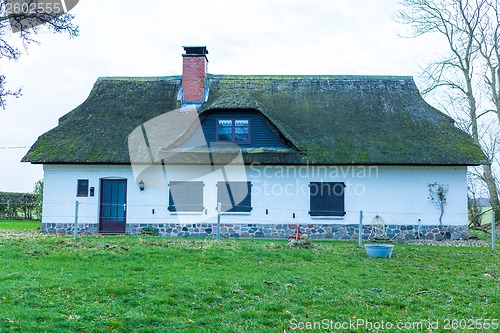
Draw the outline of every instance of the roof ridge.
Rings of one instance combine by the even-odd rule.
[[[222,74],[213,74],[209,73],[208,76],[209,78],[220,79],[239,79],[243,78],[254,79],[319,79],[342,80],[404,80],[408,81],[409,80],[413,81],[414,80],[413,76],[380,75],[312,75],[308,74],[300,75],[271,75],[267,74],[261,75],[244,75]]]
[[[240,80],[243,78],[251,80],[254,79],[263,80],[285,80],[289,79],[291,80],[298,79],[321,80],[321,79],[328,80],[336,80],[340,81],[347,80],[353,80],[360,81],[367,80],[374,81],[379,80],[410,81],[414,80],[413,76],[383,75],[325,75],[301,74],[295,75],[277,74],[253,74],[249,75],[233,74],[213,74],[209,73],[207,78],[212,79]],[[96,83],[102,81],[131,81],[142,82],[140,81],[148,82],[172,80],[178,80],[183,77],[180,75],[172,75],[168,76],[105,76],[99,77],[96,81]]]
[[[169,76],[107,76],[99,77],[96,81],[96,83],[103,81],[131,81],[142,82],[140,81],[149,82],[159,81],[174,80],[181,79],[181,75],[173,75]]]

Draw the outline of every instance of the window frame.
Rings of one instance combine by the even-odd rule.
[[[250,119],[246,117],[217,117],[216,120],[216,131],[215,133],[217,142],[229,142],[237,144],[241,144],[245,145],[247,144],[251,144],[251,119]],[[243,126],[236,126],[236,121],[238,121],[239,120],[248,121],[248,140],[246,141],[237,141],[236,138],[236,128],[246,128]],[[219,128],[225,126],[220,126],[219,123],[221,121],[231,121],[231,140],[220,140],[219,137]]]
[[[309,184],[309,195],[310,199],[309,206],[309,215],[312,217],[333,217],[341,218],[346,215],[345,206],[345,190],[346,186],[344,182],[334,182],[312,181]],[[319,184],[323,190],[325,184],[329,184],[330,188],[329,193],[324,194],[322,190],[321,193],[313,192],[311,190],[315,184]],[[339,195],[336,190],[337,186],[342,186],[342,191]]]
[[[205,185],[203,181],[171,181],[168,183],[169,191],[169,202],[167,210],[171,213],[176,214],[191,213],[196,214],[200,214],[205,211],[204,202],[204,187]],[[183,190],[186,194],[186,198],[190,199],[197,198],[200,202],[191,203],[191,202],[186,203],[176,204],[174,199],[172,195],[172,188],[173,188],[181,184],[187,184],[188,188],[184,188]],[[191,209],[186,209],[186,207],[191,205],[197,208]],[[197,195],[193,195],[193,190],[200,191]],[[193,188],[189,188],[190,185]]]
[[[216,195],[217,203],[221,201],[221,214],[242,214],[249,215],[253,209],[251,202],[252,200],[252,189],[253,185],[251,181],[218,181],[216,185],[217,187],[217,197]],[[229,189],[234,188],[231,184],[235,183],[242,184],[246,184],[248,191],[244,199],[234,206],[232,203],[222,202],[220,196],[223,188],[227,188],[228,183],[229,185]],[[232,208],[227,209],[230,205]],[[242,205],[243,202],[246,205]],[[229,199],[231,200],[231,196]]]
[[[88,197],[89,195],[89,179],[77,179],[77,192],[76,196],[79,197]]]

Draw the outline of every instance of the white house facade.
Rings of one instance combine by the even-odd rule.
[[[251,237],[284,238],[293,233],[299,224],[302,231],[320,239],[344,239],[357,238],[361,211],[364,227],[364,238],[368,238],[372,232],[372,224],[385,223],[387,237],[420,238],[438,240],[449,238],[457,239],[465,237],[467,216],[466,167],[426,166],[414,167],[372,166],[279,166],[245,165],[245,172],[241,177],[237,171],[231,181],[251,182],[251,209],[247,212],[222,212],[220,216],[221,237]],[[137,235],[143,227],[157,228],[160,234],[166,236],[215,237],[217,224],[217,187],[222,178],[217,171],[192,179],[192,175],[202,174],[199,166],[172,166],[167,168],[167,186],[164,180],[162,167],[158,164],[151,169],[148,176],[143,178],[144,188],[141,192],[131,166],[116,166],[88,165],[84,166],[46,165],[44,169],[45,175],[44,204],[42,225],[44,233],[72,233],[75,219],[75,203],[79,201],[78,218],[78,231],[85,233],[98,233],[103,204],[102,183],[108,180],[123,180],[126,185],[122,207],[123,219],[115,223],[123,223],[123,231]],[[342,191],[345,208],[345,216],[311,216],[311,182],[337,182],[346,184]],[[178,181],[202,182],[202,211],[177,212],[169,210],[169,183]],[[429,185],[435,182],[448,185],[447,200],[441,226],[439,222],[440,208],[429,199]],[[89,181],[87,193],[77,194],[79,180]]]
[[[437,240],[465,238],[467,231],[467,166],[481,164],[484,156],[468,134],[455,127],[452,119],[425,103],[411,77],[354,76],[248,76],[207,74],[207,47],[185,47],[182,76],[142,78],[99,78],[88,98],[78,107],[61,118],[58,126],[40,137],[22,161],[44,165],[45,181],[42,224],[42,233],[73,233],[77,221],[77,232],[93,234],[139,234],[147,228],[156,230],[163,236],[192,237],[215,237],[219,220],[221,237],[248,237],[287,238],[299,229],[318,239],[357,239],[361,221],[363,237],[368,238],[381,230],[386,237],[409,239],[421,238]]]

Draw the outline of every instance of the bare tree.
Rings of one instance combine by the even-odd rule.
[[[493,108],[485,111],[485,113],[490,112],[496,113],[497,117],[500,123],[500,20],[500,5],[498,0],[484,0],[479,3],[484,7],[483,14],[478,25],[478,30],[474,37],[483,67],[483,72],[481,76],[485,84],[486,98],[491,101]],[[491,167],[498,161],[495,154],[498,138],[498,132],[492,132],[493,134],[489,141],[493,148],[488,151],[488,157],[491,162],[490,168],[484,168],[484,177],[490,193],[490,200],[498,222],[500,219],[499,184]]]
[[[424,76],[429,84],[422,94],[441,93],[448,95],[449,99],[440,99],[446,103],[445,109],[459,122],[459,126],[470,133],[475,143],[480,146],[490,159],[483,164],[481,177],[488,189],[490,200],[498,220],[500,220],[499,186],[496,181],[492,164],[497,161],[489,149],[485,149],[483,135],[480,130],[480,121],[489,113],[493,112],[497,113],[500,120],[499,63],[499,0],[401,0],[402,8],[397,12],[395,17],[396,21],[408,25],[411,29],[406,37],[416,37],[431,33],[436,33],[442,36],[446,42],[449,52],[440,59],[429,64],[424,70]],[[483,93],[494,104],[494,108],[485,107]]]
[[[482,198],[479,195],[478,190],[476,187],[477,182],[473,179],[469,178],[477,176],[471,173],[467,176],[468,178],[468,183],[470,184],[468,187],[468,196],[467,194],[468,203],[469,227],[477,228],[481,226],[482,218],[483,213],[482,213],[479,200]]]
[[[36,0],[25,0],[21,1],[22,6],[11,7],[13,1],[0,0],[0,60],[17,60],[27,49],[30,44],[39,44],[35,37],[40,31],[47,30],[56,33],[68,33],[71,38],[78,36],[79,32],[78,26],[73,23],[74,19],[73,15],[61,12],[62,7],[57,11],[54,9],[58,7],[52,6],[50,12],[47,9],[51,2]],[[6,97],[11,96],[19,97],[21,94],[21,89],[13,90],[9,90],[6,86],[6,80],[5,76],[0,74],[0,106],[5,109],[6,103]]]
[[[485,13],[479,23],[478,32],[474,36],[478,51],[483,61],[484,69],[483,79],[487,87],[487,94],[494,106],[493,110],[486,110],[496,113],[500,122],[500,21],[500,5],[498,0],[484,0]]]

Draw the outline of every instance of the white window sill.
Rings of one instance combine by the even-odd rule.
[[[204,211],[200,212],[169,212],[171,216],[172,215],[204,215]]]
[[[345,216],[313,216],[315,217],[311,217],[311,219],[316,220],[345,220]]]

